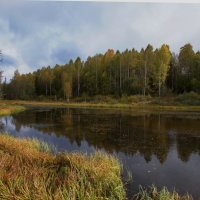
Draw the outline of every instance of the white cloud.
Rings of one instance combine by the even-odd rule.
[[[181,46],[188,42],[192,43],[195,50],[198,50],[200,42],[199,34],[200,28],[199,20],[200,16],[200,4],[167,4],[145,3],[122,3],[68,2],[30,2],[26,3],[19,3],[14,6],[6,4],[0,8],[0,47],[8,60],[4,60],[6,69],[4,69],[6,76],[11,77],[14,70],[18,68],[23,73],[34,70],[42,66],[53,65],[57,63],[64,63],[72,57],[80,56],[85,59],[90,55],[105,51],[109,48],[123,50],[133,48],[140,49],[150,43],[157,47],[164,43],[168,43],[173,51],[177,52]],[[10,58],[13,62],[8,62]]]
[[[4,74],[6,77],[11,78],[13,74],[13,73],[17,68],[21,71],[25,72],[25,73],[30,71],[31,69],[23,59],[23,55],[19,54],[18,48],[14,41],[15,39],[15,33],[10,30],[9,24],[8,20],[6,20],[0,19],[0,41],[1,47],[3,54],[3,63],[1,63],[1,68],[4,72]],[[10,64],[9,65],[10,60],[5,60],[5,58],[9,58],[12,59],[12,63]]]

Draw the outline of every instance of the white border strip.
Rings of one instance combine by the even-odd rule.
[[[31,1],[48,2],[57,2],[61,1],[62,2],[109,2],[116,3],[114,2],[119,3],[119,2],[122,3],[130,2],[141,3],[180,3],[191,4],[191,3],[193,4],[200,3],[200,0],[28,0]]]

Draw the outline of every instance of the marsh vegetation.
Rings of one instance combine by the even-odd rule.
[[[48,145],[35,139],[18,139],[6,134],[0,134],[0,156],[1,160],[0,187],[0,198],[6,200],[14,199],[19,200],[32,199],[45,200],[43,199],[66,200],[74,200],[72,199],[87,200],[105,199],[114,200],[125,200],[126,196],[125,189],[121,177],[121,171],[122,167],[117,159],[104,153],[98,152],[90,156],[78,153],[66,153],[52,154],[51,149]],[[131,199],[138,200],[192,200],[192,196],[188,195],[180,196],[176,191],[170,192],[164,187],[160,192],[156,187],[152,186],[149,190],[141,188],[138,193],[134,195]]]
[[[136,110],[122,109],[99,109],[75,108],[41,107],[36,108],[30,107],[23,112],[9,116],[5,116],[0,119],[2,132],[8,132],[18,138],[36,138],[40,141],[45,141],[48,145],[53,147],[55,154],[47,153],[52,156],[65,154],[67,156],[75,153],[90,162],[89,157],[94,156],[96,151],[105,152],[101,155],[109,154],[109,159],[114,158],[120,167],[120,172],[117,176],[122,181],[123,189],[129,199],[138,194],[148,195],[152,195],[148,187],[155,183],[157,190],[157,194],[154,199],[160,195],[163,196],[169,194],[173,197],[172,193],[175,188],[179,197],[187,193],[192,194],[196,199],[199,195],[199,168],[198,168],[200,148],[199,131],[199,122],[200,116],[198,112],[176,111],[155,111],[143,109]],[[127,183],[127,176],[129,172],[132,177]],[[169,188],[163,193],[162,186]],[[141,184],[144,190],[137,190]],[[42,149],[46,150],[45,145]]]
[[[22,139],[14,138],[6,134],[0,134],[0,157],[1,161],[0,164],[1,168],[0,179],[0,198],[5,200],[16,199],[36,199],[41,200],[48,199],[61,200],[86,199],[90,200],[101,199],[125,199],[125,190],[120,176],[121,172],[121,167],[118,161],[113,157],[99,152],[89,156],[84,155],[80,153],[61,153],[54,155],[49,152],[49,148],[43,143],[39,142],[38,140]]]

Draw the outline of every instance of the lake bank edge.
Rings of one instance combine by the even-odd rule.
[[[125,191],[123,183],[121,179],[121,166],[117,159],[114,157],[104,153],[98,152],[92,155],[87,155],[79,153],[64,153],[52,154],[46,144],[42,143],[35,139],[16,138],[7,134],[0,134],[0,155],[2,163],[0,178],[0,190],[3,191],[0,195],[1,198],[10,197],[8,198],[17,197],[21,199],[31,195],[33,199],[45,199],[54,196],[54,199],[82,199],[82,197],[88,197],[85,199],[97,199],[101,198],[110,199],[125,199]]]
[[[52,154],[50,149],[46,143],[34,139],[16,138],[8,134],[0,134],[0,157],[2,157],[2,172],[0,176],[0,188],[2,192],[0,197],[18,197],[22,199],[25,197],[32,195],[33,198],[41,197],[41,198],[54,196],[54,200],[59,199],[67,200],[69,196],[76,199],[82,199],[82,197],[87,200],[102,198],[123,200],[127,199],[126,196],[124,184],[121,178],[121,173],[122,167],[119,161],[113,156],[104,153],[98,152],[92,155],[87,155],[79,153],[66,153]],[[154,200],[160,199],[173,200],[183,199],[184,200],[193,200],[192,196],[188,194],[181,196],[175,191],[169,192],[165,186],[160,191],[154,186],[152,186],[148,189],[140,188],[139,193],[133,196],[132,200],[145,200],[149,199]],[[59,180],[58,184],[53,184]],[[68,179],[69,176],[74,179]],[[9,175],[9,179],[5,178]]]
[[[25,106],[19,105],[15,105],[10,103],[6,103],[6,102],[0,100],[0,116],[4,116],[14,114],[25,111],[26,110]]]
[[[123,109],[140,110],[145,109],[147,110],[158,111],[162,110],[167,111],[200,111],[200,105],[173,105],[164,105],[154,104],[148,103],[150,104],[137,103],[133,104],[123,103],[97,103],[77,102],[69,102],[57,101],[36,101],[16,100],[0,100],[0,104],[4,104],[6,106],[4,107],[15,106],[20,106],[16,109],[12,109],[11,107],[11,111],[8,114],[25,110],[25,107],[59,107],[80,108],[97,108],[101,109],[105,108],[106,109]]]
[[[165,199],[170,199],[175,200],[179,199],[192,200],[192,198],[191,196],[187,194],[187,195],[181,197],[175,190],[173,192],[169,192],[165,187],[159,191],[158,190],[156,187],[151,187],[150,190],[140,190],[139,193],[135,195],[133,199],[141,200],[142,199],[147,199],[151,198],[152,200],[155,199],[163,198],[163,196],[167,198]],[[0,115],[6,115],[17,113],[22,111],[26,109],[25,108],[24,106],[19,106],[19,105],[15,103],[13,105],[12,102],[9,106],[9,104],[5,104],[3,105],[4,107],[8,106],[9,108],[8,107],[9,112],[7,112],[7,114],[4,113],[6,112],[1,113],[1,108],[0,111]],[[121,179],[120,180],[124,188],[124,186],[122,182],[120,172],[117,177]],[[124,195],[122,194],[125,193],[125,189],[123,189],[124,191],[124,193],[121,189],[120,195]],[[118,160],[116,160],[118,163],[118,168],[120,165],[120,169],[122,169]],[[77,156],[81,156],[81,153],[77,153]],[[83,158],[85,161],[87,160],[87,156]],[[18,139],[18,141],[23,140],[27,140],[25,139]],[[125,199],[125,197],[121,198],[117,198],[120,199]],[[112,160],[112,156],[108,156],[111,158]],[[41,105],[40,102],[37,104]],[[22,105],[27,105],[25,104],[19,104]],[[43,105],[44,101],[43,103],[42,101],[42,107]],[[36,104],[32,104],[30,105],[34,105]],[[0,149],[1,151],[3,150],[1,149]],[[100,157],[99,157],[100,159],[102,158]],[[66,154],[68,154],[67,152]],[[121,185],[120,187],[122,187]]]

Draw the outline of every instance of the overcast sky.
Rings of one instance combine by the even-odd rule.
[[[19,69],[19,71],[24,73],[35,70],[43,66],[54,66],[56,63],[63,64],[78,56],[85,60],[90,55],[94,55],[97,53],[103,53],[109,48],[116,50],[122,50],[135,48],[138,50],[150,43],[155,47],[159,47],[163,42],[169,44],[172,51],[178,52],[180,47],[187,43],[191,43],[196,51],[200,48],[200,4],[176,4],[136,3],[80,2],[30,2],[26,3],[18,3],[14,5],[1,4],[0,9],[0,49],[2,49],[4,56],[4,61],[0,66],[4,70],[4,74],[10,79],[13,74],[15,69]]]

